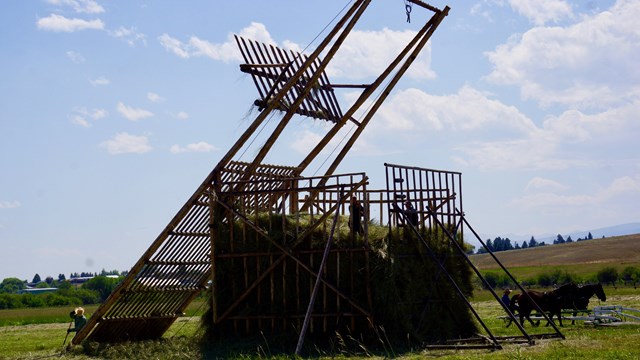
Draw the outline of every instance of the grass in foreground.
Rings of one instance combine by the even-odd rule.
[[[576,359],[580,358],[603,359],[640,359],[640,325],[613,327],[595,327],[578,323],[574,326],[565,321],[565,327],[561,329],[567,340],[538,340],[536,346],[508,344],[501,351],[475,350],[421,351],[416,349],[402,353],[402,349],[389,349],[385,352],[376,352],[370,349],[362,349],[358,352],[338,348],[334,353],[328,353],[318,350],[309,355],[315,358],[362,358],[366,357],[377,358],[396,357],[406,359],[433,358],[454,359]],[[73,359],[125,359],[167,359],[206,358],[211,354],[203,352],[193,337],[198,331],[199,321],[197,317],[186,317],[178,320],[162,340],[122,344],[102,347],[97,344],[88,344],[86,348],[76,347],[68,353],[63,354],[62,358]],[[64,323],[44,324],[0,327],[0,359],[14,359],[19,358],[32,359],[61,354],[62,345],[68,324]],[[505,328],[503,321],[497,318],[503,314],[500,306],[493,300],[479,300],[475,297],[474,306],[495,335],[514,335],[519,333],[515,325]],[[269,343],[263,339],[259,339],[252,343],[248,343],[239,340],[236,344],[225,344],[230,350],[226,357],[245,358],[290,358],[286,355],[279,355],[271,351]],[[640,309],[640,292],[621,295],[607,289],[608,305],[621,305]],[[551,328],[540,327],[535,329],[525,324],[526,330],[531,333],[551,332]],[[239,346],[245,350],[236,350]],[[598,305],[596,300],[592,305]],[[92,356],[86,355],[85,350]]]

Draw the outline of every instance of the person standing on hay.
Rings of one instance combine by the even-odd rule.
[[[408,224],[413,225],[411,226],[417,227],[418,225],[418,215],[417,211],[413,206],[413,205],[410,200],[406,200],[405,203],[405,210],[404,210]]]
[[[87,322],[87,320],[84,314],[84,310],[82,307],[78,307],[69,314],[74,323],[74,327],[72,328],[70,327],[67,331],[67,333],[74,332],[78,332]]]
[[[363,235],[364,231],[363,227],[362,220],[364,213],[364,208],[360,203],[355,196],[352,196],[350,201],[349,210],[350,211],[349,226],[352,236],[356,236],[354,235],[357,234]]]

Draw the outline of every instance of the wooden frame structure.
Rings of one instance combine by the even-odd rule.
[[[237,42],[245,62],[239,69],[251,75],[260,96],[254,103],[260,111],[258,115],[131,269],[128,275],[91,317],[86,325],[72,340],[73,345],[85,340],[111,342],[156,339],[163,335],[197,295],[207,288],[212,292],[212,320],[218,331],[242,334],[300,328],[304,322],[312,333],[328,333],[341,326],[364,329],[372,324],[370,286],[368,278],[368,247],[366,235],[354,241],[333,238],[333,231],[320,251],[310,243],[311,233],[322,227],[343,208],[352,195],[367,204],[367,177],[363,173],[334,175],[336,169],[370,121],[448,13],[448,6],[441,10],[418,0],[407,0],[429,13],[424,24],[381,74],[372,83],[364,85],[332,85],[326,75],[325,70],[372,0],[355,0],[316,49],[309,55],[299,54],[238,37]],[[262,163],[294,116],[303,116],[327,121],[333,124],[306,157],[296,166],[270,165]],[[303,177],[303,172],[348,122],[356,127],[321,177]],[[274,129],[251,161],[239,161],[238,154],[271,115],[281,116]],[[363,89],[359,97],[346,111],[341,110],[334,91],[342,87]],[[274,222],[280,224],[281,237],[273,237]],[[296,292],[293,304],[285,294]],[[307,224],[300,226],[301,213],[306,217]],[[354,118],[357,111],[364,111],[358,120]],[[315,283],[320,284],[318,292],[311,289]],[[328,268],[336,269],[326,276]]]

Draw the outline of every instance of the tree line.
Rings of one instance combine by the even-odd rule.
[[[57,280],[51,276],[47,276],[43,281],[40,275],[36,273],[33,278],[30,284],[40,288],[45,287],[55,287],[59,283],[61,283],[67,280],[66,276],[63,274],[58,274]],[[70,274],[69,279],[82,278],[89,278],[99,276],[106,276],[110,275],[121,276],[126,276],[128,273],[128,271],[121,272],[117,270],[106,271],[104,268],[100,273],[85,272],[77,273],[79,272],[74,272]]]
[[[637,287],[640,282],[640,268],[633,266],[629,266],[620,271],[613,267],[605,267],[601,269],[593,276],[583,277],[558,269],[548,272],[539,274],[535,277],[524,279],[520,281],[520,285],[527,287],[549,287],[566,284],[571,282],[576,283],[600,283],[613,286],[624,285]],[[491,271],[481,273],[491,288],[512,288],[516,286],[511,279],[505,274]],[[487,287],[482,283],[482,287]]]
[[[548,245],[543,241],[539,242],[532,236],[529,241],[524,240],[521,244],[515,241],[513,242],[508,238],[497,237],[493,240],[489,239],[485,240],[486,247],[492,252],[496,252],[531,248]],[[553,243],[554,245],[574,242],[570,235],[566,239],[559,233]],[[579,238],[575,241],[593,240],[593,235],[589,232],[585,238]],[[480,247],[475,254],[487,253],[487,251],[484,247]]]
[[[99,275],[90,279],[78,287],[72,285],[70,281],[60,281],[54,280],[51,285],[57,286],[57,291],[40,294],[19,293],[26,288],[26,283],[22,280],[15,278],[5,278],[0,285],[0,309],[14,309],[30,307],[73,306],[92,304],[103,302],[115,288],[120,281],[125,277],[121,276],[116,278]],[[40,284],[48,284],[45,282],[41,282]]]

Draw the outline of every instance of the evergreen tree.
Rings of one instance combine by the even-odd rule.
[[[52,285],[54,280],[53,277],[49,276],[48,275],[45,279],[45,282],[50,286]]]
[[[592,240],[593,238],[592,234],[589,232],[587,238],[588,240]]]
[[[532,236],[529,242],[528,247],[534,247],[538,246],[538,244],[534,237]]]
[[[523,241],[521,248],[524,249],[528,248],[529,246],[526,241]]]
[[[32,281],[32,283],[35,283],[36,284],[42,281],[40,275],[37,273],[36,273]]]
[[[494,252],[499,252],[504,250],[504,246],[502,238],[498,237],[496,237],[493,242],[493,246]]]
[[[66,281],[66,279],[65,275],[61,273],[61,274],[58,275],[58,281],[61,282]]]
[[[486,244],[486,246],[489,250],[493,252],[494,251],[493,242],[489,239],[487,239]]]
[[[554,244],[561,244],[565,243],[565,240],[561,234],[558,234],[556,240],[554,240]]]
[[[571,236],[568,236],[566,240],[566,243],[570,243],[574,241],[572,239]]]

